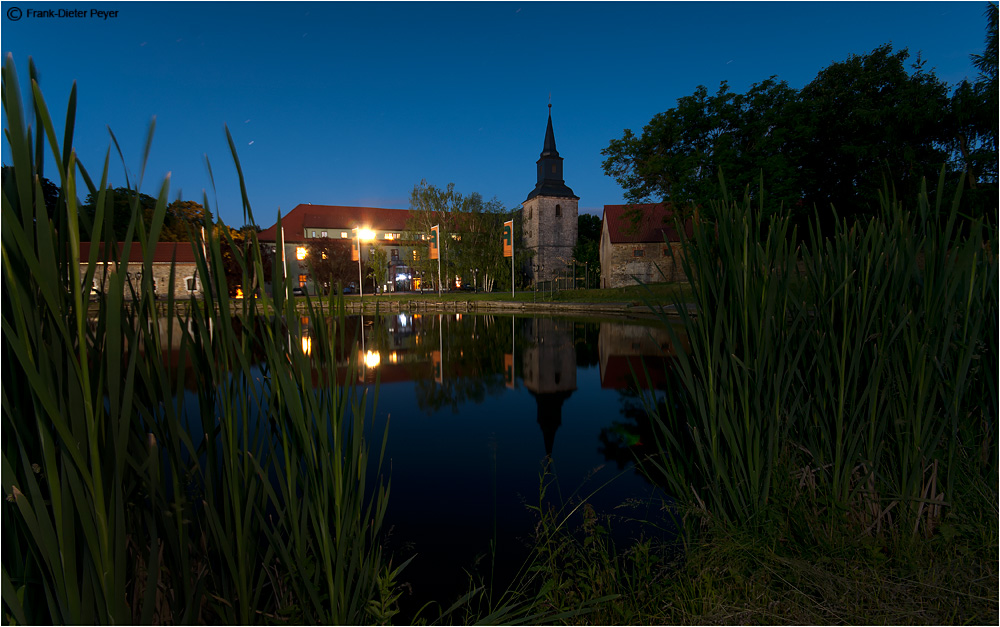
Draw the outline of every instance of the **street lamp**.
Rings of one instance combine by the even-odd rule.
[[[358,241],[358,254],[359,276],[359,291],[362,303],[363,301],[363,283],[361,259],[361,241],[372,241],[375,237],[375,233],[371,229],[360,227],[356,227],[353,229],[356,233],[356,237]]]

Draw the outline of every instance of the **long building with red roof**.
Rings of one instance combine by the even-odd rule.
[[[280,260],[277,249],[280,241],[284,242],[284,255],[286,271],[296,285],[314,294],[320,292],[320,286],[316,285],[309,268],[309,243],[324,238],[348,241],[356,247],[359,230],[370,238],[361,243],[360,254],[362,263],[368,262],[376,246],[384,248],[389,262],[388,284],[382,288],[389,291],[418,289],[420,280],[415,280],[409,264],[416,258],[418,243],[404,239],[410,210],[366,207],[327,205],[299,204],[281,219],[281,233],[276,224],[260,232],[257,240],[268,245]],[[365,291],[373,288],[366,278]]]

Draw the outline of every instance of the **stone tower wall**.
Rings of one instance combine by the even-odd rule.
[[[535,252],[531,263],[541,269],[535,281],[547,281],[553,279],[568,268],[578,236],[578,199],[566,197],[535,196],[523,204],[522,210],[524,247]],[[558,216],[556,210],[559,206]]]

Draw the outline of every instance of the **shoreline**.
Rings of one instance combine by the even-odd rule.
[[[489,300],[478,299],[460,300],[450,300],[426,298],[397,298],[381,300],[377,297],[369,297],[364,300],[350,298],[343,301],[345,313],[351,315],[383,313],[445,313],[510,314],[562,316],[586,316],[619,317],[641,319],[656,319],[663,313],[672,319],[678,318],[679,314],[674,304],[652,306],[632,301],[608,302],[564,302]],[[329,308],[327,298],[315,298],[310,301],[314,310],[326,312]],[[191,300],[176,300],[173,304],[175,311],[186,312],[191,304]],[[308,311],[306,297],[295,297],[295,308],[300,311]],[[238,314],[242,308],[241,300],[233,299],[230,306],[231,313]],[[96,302],[90,302],[88,309],[88,317],[96,316],[99,306]],[[161,313],[166,313],[168,301],[157,301],[156,306]],[[688,313],[695,313],[695,304],[686,303]],[[205,303],[197,299],[196,303]]]

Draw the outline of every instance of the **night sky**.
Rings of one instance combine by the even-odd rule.
[[[109,125],[125,153],[124,167],[112,147],[111,184],[125,185],[125,167],[136,182],[149,121],[156,116],[156,134],[141,191],[155,195],[166,173],[172,173],[170,197],[201,201],[206,189],[211,209],[233,226],[243,224],[238,181],[223,129],[228,124],[234,138],[257,222],[265,227],[300,203],[407,208],[411,189],[422,180],[497,199],[515,209],[535,185],[535,162],[542,148],[550,93],[555,134],[567,183],[580,198],[580,209],[599,215],[604,204],[622,203],[622,189],[603,173],[601,151],[627,127],[639,132],[644,124],[704,83],[713,93],[723,79],[738,93],[773,74],[800,89],[824,67],[886,43],[918,53],[949,85],[977,75],[968,55],[984,51],[986,2],[576,3],[335,3],[317,2],[35,3],[3,2],[2,52],[13,55],[25,97],[29,55],[39,68],[42,88],[60,134],[72,81],[79,83],[75,146],[89,173],[98,178],[110,144]],[[29,10],[79,10],[83,17],[35,17]],[[210,159],[216,187],[213,192],[204,156]],[[90,9],[118,12],[111,16],[90,15]],[[9,146],[4,142],[3,163],[10,162]]]

